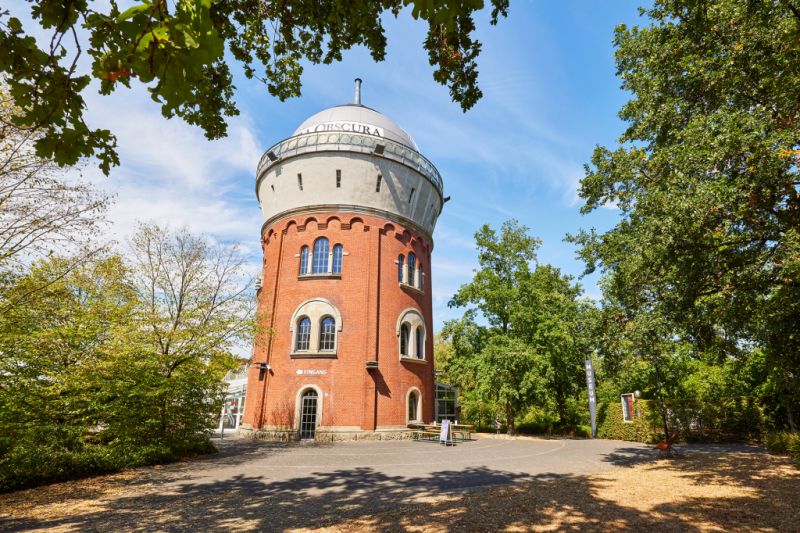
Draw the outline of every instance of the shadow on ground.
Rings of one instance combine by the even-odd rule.
[[[121,496],[103,500],[72,516],[44,519],[0,519],[0,529],[21,530],[40,528],[44,529],[149,531],[154,530],[242,530],[275,531],[296,528],[372,529],[381,531],[436,530],[498,531],[503,529],[553,526],[561,531],[580,531],[625,529],[670,531],[733,530],[754,529],[786,531],[797,530],[797,496],[800,492],[800,475],[775,475],[775,460],[762,453],[741,451],[712,453],[692,452],[671,460],[656,461],[640,449],[630,449],[608,458],[625,469],[637,464],[645,476],[648,471],[691,485],[731,485],[730,496],[714,496],[673,494],[646,510],[620,495],[608,496],[620,484],[613,471],[597,475],[545,475],[534,477],[485,468],[470,468],[456,471],[446,470],[424,477],[395,477],[367,468],[344,469],[271,482],[259,475],[243,475],[222,481],[186,483],[160,493]],[[677,488],[654,486],[645,490],[681,490]],[[487,484],[508,486],[486,490]]]

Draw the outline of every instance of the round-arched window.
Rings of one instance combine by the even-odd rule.
[[[335,348],[336,326],[334,318],[330,316],[326,316],[321,320],[320,327],[319,349],[322,351],[333,351]]]
[[[415,332],[416,350],[416,354],[415,354],[418,359],[424,359],[424,329],[421,327],[417,327]]]
[[[321,237],[315,241],[314,245],[312,265],[312,273],[317,274],[323,274],[328,272],[329,242],[327,238]]]
[[[338,244],[333,247],[332,268],[332,272],[335,274],[340,274],[342,271],[343,249],[342,244]]]
[[[398,282],[403,283],[404,279],[403,273],[404,269],[404,257],[402,254],[398,256],[397,264],[398,262]]]
[[[411,251],[408,255],[408,279],[407,283],[412,286],[416,286],[415,282],[416,262],[416,255]]]
[[[419,409],[419,394],[415,391],[409,392],[408,401],[408,422],[414,422],[418,421]]]
[[[295,346],[295,351],[305,351],[309,350],[311,327],[311,320],[307,317],[302,317],[297,324],[297,330]]]
[[[409,354],[410,329],[409,325],[405,323],[401,325],[400,332],[400,352],[401,356],[408,356]]]
[[[299,274],[302,275],[307,273],[308,271],[309,249],[308,246],[302,246],[300,253],[300,265]]]

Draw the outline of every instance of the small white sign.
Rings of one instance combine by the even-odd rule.
[[[325,375],[329,372],[327,370],[309,369],[297,369],[296,372],[297,375]]]

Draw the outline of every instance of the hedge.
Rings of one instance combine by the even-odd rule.
[[[663,440],[663,434],[657,421],[658,411],[654,402],[646,400],[637,400],[634,404],[634,418],[632,422],[624,422],[621,404],[620,402],[598,404],[597,437],[599,438],[651,443]]]
[[[207,437],[201,436],[197,438],[169,445],[162,443],[153,443],[142,446],[86,445],[76,450],[67,450],[54,447],[23,442],[13,447],[3,446],[0,455],[0,493],[23,489],[40,485],[114,472],[137,466],[174,462],[183,457],[216,452],[216,448]]]

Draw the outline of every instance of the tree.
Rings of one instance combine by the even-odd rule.
[[[10,300],[35,289],[37,296],[0,314],[0,443],[0,490],[178,458],[185,455],[214,450],[207,436],[224,394],[223,376],[238,365],[235,349],[250,338],[253,301],[243,269],[244,261],[235,247],[216,244],[185,230],[171,231],[144,224],[132,238],[130,255],[101,255],[67,269],[62,265],[72,260],[53,256],[35,262],[29,270],[14,278],[7,291]]]
[[[238,361],[233,353],[237,346],[250,340],[253,331],[252,316],[255,300],[250,291],[252,284],[243,271],[244,260],[237,248],[212,244],[204,237],[195,235],[186,230],[171,231],[152,224],[141,224],[131,241],[131,282],[142,305],[135,327],[115,346],[118,356],[111,362],[110,373],[117,376],[110,394],[114,411],[108,413],[109,430],[115,437],[146,442],[151,439],[181,443],[204,435],[224,393],[222,379],[226,372],[236,367]]]
[[[94,191],[90,185],[77,180],[67,181],[56,164],[35,154],[34,145],[41,135],[16,125],[15,121],[24,115],[15,104],[6,84],[0,81],[0,270],[10,269],[45,253],[72,251],[86,245],[89,240],[97,235],[109,198]]]
[[[179,116],[191,124],[200,126],[211,139],[226,135],[225,117],[237,114],[229,60],[240,62],[247,77],[261,80],[272,94],[283,100],[300,94],[303,63],[319,64],[342,60],[342,52],[360,44],[367,48],[376,62],[384,59],[387,41],[380,18],[387,12],[397,17],[403,8],[411,5],[411,15],[428,23],[428,34],[424,44],[437,82],[449,86],[451,96],[466,112],[482,96],[477,84],[477,59],[482,45],[474,38],[474,13],[484,8],[484,0],[431,2],[423,0],[328,0],[324,2],[241,0],[182,0],[172,3],[161,0],[141,0],[122,12],[115,1],[103,9],[82,1],[33,0],[30,15],[52,37],[43,49],[23,28],[22,22],[7,11],[0,12],[0,72],[6,72],[16,104],[27,112],[14,120],[17,126],[43,131],[36,144],[38,156],[73,165],[81,156],[96,156],[104,173],[118,162],[115,139],[109,130],[91,130],[82,117],[85,104],[82,93],[94,79],[100,83],[100,93],[109,94],[121,84],[128,87],[136,77],[149,91],[165,117]],[[491,24],[507,14],[508,0],[492,0]],[[92,57],[91,72],[82,71],[81,56],[84,50]]]
[[[514,432],[515,421],[519,413],[535,404],[544,406],[552,401],[556,406],[562,427],[573,423],[575,417],[568,412],[568,401],[582,391],[583,361],[589,354],[588,334],[583,324],[592,306],[579,300],[581,289],[554,267],[540,264],[531,270],[539,240],[528,235],[528,229],[513,220],[503,223],[499,234],[486,224],[475,235],[479,258],[479,267],[470,283],[462,285],[449,304],[455,306],[475,305],[460,320],[447,322],[442,335],[452,343],[454,353],[446,362],[448,375],[458,376],[459,386],[475,394],[480,401],[494,403],[505,415],[509,432]],[[477,323],[477,310],[488,324],[488,328]]]
[[[620,207],[621,221],[608,233],[583,232],[572,238],[581,245],[588,272],[600,267],[606,274],[606,295],[631,318],[641,313],[662,315],[691,345],[720,362],[753,353],[753,347],[762,347],[786,424],[797,429],[800,412],[800,279],[800,108],[796,105],[800,98],[800,9],[790,1],[773,2],[657,0],[645,13],[653,23],[645,28],[618,26],[615,38],[617,66],[624,88],[633,96],[619,114],[629,124],[614,150],[598,146],[580,188],[587,212],[609,203]]]
[[[530,276],[530,263],[536,259],[536,249],[541,241],[527,235],[528,228],[519,225],[516,220],[510,220],[503,223],[499,237],[496,231],[486,224],[474,235],[478,252],[479,269],[470,283],[462,285],[449,303],[449,307],[460,307],[470,304],[476,305],[490,325],[499,328],[504,335],[509,332],[512,316],[521,298],[522,285]]]
[[[106,361],[116,355],[110,349],[112,342],[134,318],[136,303],[135,293],[127,280],[127,270],[119,256],[109,256],[67,267],[73,261],[69,258],[51,257],[38,261],[8,289],[10,299],[36,291],[36,297],[27,299],[26,304],[12,307],[0,315],[0,459],[0,491],[33,483],[43,483],[63,477],[107,470],[111,466],[105,453],[95,453],[93,434],[105,423],[102,417],[105,379],[102,370]]]
[[[548,392],[555,404],[561,426],[568,427],[576,424],[575,414],[568,409],[569,400],[575,397],[584,389],[584,361],[590,357],[592,345],[589,327],[592,321],[590,315],[596,311],[592,302],[580,300],[581,286],[572,283],[572,278],[553,266],[540,264],[525,281],[520,292],[520,301],[513,320],[521,337],[545,359],[543,378]]]

